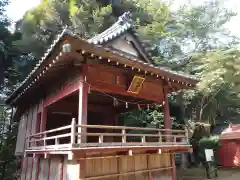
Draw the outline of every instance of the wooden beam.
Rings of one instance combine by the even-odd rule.
[[[96,91],[108,93],[121,95],[131,97],[139,98],[151,101],[158,103],[161,103],[162,101],[162,99],[159,99],[159,96],[150,95],[152,96],[145,94],[147,93],[141,94],[143,93],[135,94],[127,92],[125,87],[116,85],[108,84],[110,83],[101,82],[91,81],[90,85],[91,84],[92,85],[91,90]]]
[[[76,102],[72,102],[64,101],[58,102],[55,104],[49,107],[49,111],[52,112],[57,112],[55,111],[62,112],[77,112],[78,110],[78,101],[76,97]],[[112,112],[116,110],[117,109],[111,106],[103,106],[95,104],[88,104],[88,111],[97,112]]]
[[[76,92],[79,88],[79,80],[76,80],[74,81],[69,84],[68,84],[65,86],[63,88],[53,95],[46,98],[43,103],[43,106],[46,107],[63,98],[73,93],[74,92]]]

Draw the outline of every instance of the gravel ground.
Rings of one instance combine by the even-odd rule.
[[[194,168],[190,169],[182,170],[177,170],[177,180],[207,180],[206,175],[205,169],[201,168]],[[218,176],[217,180],[240,180],[240,168],[220,168],[219,170],[218,168],[218,172],[219,178]]]

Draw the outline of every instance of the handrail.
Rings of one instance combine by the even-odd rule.
[[[130,136],[143,137],[141,136],[150,137],[159,137],[159,135],[157,134],[134,134],[130,133],[132,134],[128,133],[124,134],[116,133],[75,133],[75,135],[93,136],[101,136],[99,135],[108,136]],[[173,135],[164,134],[163,134],[160,136],[167,137],[172,137]],[[174,136],[174,137],[181,138],[186,137],[183,135],[174,135]]]
[[[71,125],[69,125],[53,129],[38,133],[32,134],[27,136],[28,144],[27,148],[30,150],[33,149],[37,149],[40,147],[48,148],[48,149],[53,147],[58,148],[63,147],[59,140],[63,138],[67,138],[68,144],[70,148],[74,147],[77,143],[80,147],[81,146],[87,147],[92,145],[97,146],[101,146],[109,144],[117,146],[122,145],[130,145],[130,144],[143,146],[147,146],[153,143],[159,144],[159,145],[168,143],[176,145],[179,144],[188,144],[188,133],[186,129],[184,130],[159,129],[155,128],[130,127],[122,126],[117,126],[95,125],[77,125],[75,120],[73,117]],[[87,132],[87,128],[102,129],[121,130],[121,132],[105,132],[99,133]],[[121,137],[121,140],[109,142],[104,141],[104,137]],[[137,133],[127,132],[127,130],[157,131],[152,134],[150,133]],[[52,135],[48,137],[49,133],[59,132],[68,129],[71,131],[70,132],[57,135]],[[99,137],[95,142],[87,143],[86,138],[92,136]],[[54,140],[54,144],[48,144],[49,140]],[[135,139],[129,139],[129,137],[135,137]],[[148,138],[154,138],[150,142]],[[136,138],[141,138],[137,140]]]
[[[64,130],[72,128],[71,127],[71,125],[66,125],[68,126],[64,126],[57,128],[53,129],[42,132],[37,133],[28,135],[27,137],[32,137],[40,135],[45,135],[43,134],[51,133]]]
[[[83,125],[75,125],[78,127],[90,128],[107,129],[119,129],[134,130],[147,130],[154,131],[167,132],[171,131],[169,132],[185,132],[185,130],[179,130],[165,129],[149,128],[139,127],[135,127],[119,126],[114,126],[98,125],[87,125],[81,124]]]

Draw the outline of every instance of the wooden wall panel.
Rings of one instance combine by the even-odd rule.
[[[122,70],[117,68],[105,66],[100,64],[92,64],[88,66],[88,73],[87,80],[90,85],[91,85],[93,90],[99,91],[103,91],[107,93],[120,94],[126,96],[131,96],[140,98],[150,100],[157,102],[161,102],[163,99],[163,91],[162,84],[161,80],[154,80],[149,78],[144,81],[142,88],[139,93],[139,94],[128,93],[127,91],[128,87],[127,87],[130,82],[126,82],[132,79],[127,80],[126,74],[127,73]]]
[[[120,158],[120,162],[122,163],[120,163],[122,167],[122,172],[133,172],[135,168],[135,158],[132,156],[124,156]]]
[[[39,180],[47,180],[48,178],[49,163],[48,161],[50,160],[41,158],[40,160],[39,169]]]
[[[94,64],[96,65],[89,65],[88,68],[88,75],[87,79],[90,81],[92,81],[106,83],[114,85],[122,86],[124,89],[126,86],[126,79],[122,71],[116,68],[107,67],[102,65],[98,65]]]
[[[141,171],[153,169],[154,170],[161,168],[167,167],[171,168],[170,158],[170,154],[156,154],[148,155],[144,154],[146,155],[127,156],[107,158],[105,159],[101,158],[95,159],[88,159],[87,161],[86,172],[86,177],[94,177],[114,174],[123,173],[128,173],[137,172],[134,174],[128,174],[122,175],[122,179],[125,180],[147,180],[148,178],[148,172],[139,172]],[[171,179],[171,169],[167,170],[160,170],[154,171],[152,172],[154,180],[161,180],[165,178],[166,180]],[[115,179],[113,178],[118,179],[118,175],[117,176],[109,178]]]
[[[96,159],[88,159],[86,163],[86,175],[87,177],[91,177],[105,175],[114,174],[118,173],[117,158],[112,157],[114,158],[110,158],[102,159],[104,158]]]
[[[139,156],[134,156],[135,160],[135,171],[146,170],[148,168],[147,165],[147,157],[149,156],[145,155],[137,155]]]
[[[150,81],[146,79],[143,84],[142,87],[142,88],[139,93],[140,96],[150,96],[154,97],[159,100],[163,99],[163,90],[162,86],[160,82],[157,84],[152,81]],[[152,91],[149,91],[150,90]]]
[[[37,180],[37,176],[36,178],[38,170],[38,158],[34,158],[33,160],[33,164],[32,175],[32,180]]]
[[[51,158],[50,165],[50,173],[49,180],[60,180],[61,164],[61,158],[59,157],[53,157],[55,158]]]
[[[32,162],[33,158],[31,157],[27,157],[28,161],[27,159],[27,167],[26,180],[31,180],[32,170],[32,164],[33,160]]]
[[[18,130],[18,133],[16,146],[15,151],[15,155],[23,155],[24,153],[25,136],[26,132],[27,124],[27,115],[26,113],[22,115],[20,119]]]
[[[25,180],[26,171],[27,165],[27,158],[23,158],[22,160],[21,173],[21,178],[20,176],[21,180]]]
[[[140,173],[136,171],[151,169],[155,169],[160,168],[165,166],[170,167],[170,154],[163,154],[157,155],[154,154],[150,155],[140,155],[132,156],[114,157],[108,158],[86,159],[86,178],[90,177],[94,177],[121,173],[136,172],[138,173],[127,175],[123,175],[121,180],[148,180],[148,172],[142,172]],[[52,157],[50,160],[50,173],[49,180],[75,180],[79,178],[80,168],[79,161],[69,161],[65,156],[63,163],[63,179],[60,178],[61,172],[61,167],[62,157]],[[39,176],[38,180],[47,180],[49,167],[49,159],[45,159],[41,158],[39,166]],[[157,170],[152,172],[152,180],[171,180],[171,169],[168,170]],[[37,158],[35,158],[33,162],[32,180],[36,180],[37,166]],[[31,157],[28,160],[28,164],[27,176],[26,180],[29,180],[30,174],[29,175],[31,164]],[[118,180],[120,176],[114,176],[116,177],[100,178],[103,180]],[[24,180],[26,167],[26,159],[25,161],[25,165],[22,170],[22,180]]]
[[[149,156],[149,160],[148,158],[149,164],[149,168],[151,168],[155,169],[165,167],[169,167],[171,166],[170,155],[171,154],[162,154],[158,155],[153,155]]]

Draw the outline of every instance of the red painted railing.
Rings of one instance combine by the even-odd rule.
[[[76,148],[99,147],[107,147],[130,146],[158,146],[171,145],[175,146],[182,145],[189,145],[188,138],[188,134],[187,130],[172,130],[168,129],[146,128],[135,127],[117,126],[93,125],[77,125],[74,118],[71,125],[66,126],[57,128],[42,132],[29,135],[27,138],[28,143],[27,150],[52,150],[67,149]]]

